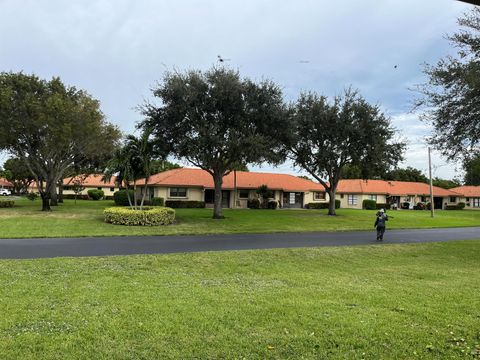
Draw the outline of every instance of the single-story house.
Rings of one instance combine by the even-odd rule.
[[[14,187],[12,183],[11,183],[7,180],[4,178],[0,178],[0,188],[4,188],[6,189],[13,190]]]
[[[302,208],[308,203],[325,201],[325,192],[323,186],[313,181],[286,174],[281,174],[237,171],[236,173],[232,172],[224,177],[222,188],[222,207],[229,208],[234,207],[236,198],[236,208],[246,208],[248,199],[257,198],[256,191],[261,185],[267,185],[274,194],[273,199],[279,202],[280,206],[286,208]],[[212,176],[205,170],[190,168],[181,168],[167,171],[151,176],[148,182],[148,197],[161,197],[167,200],[185,200],[204,201],[209,208],[214,204],[214,185]],[[140,180],[137,184],[145,184],[145,180]],[[143,194],[143,187],[138,191]]]
[[[75,195],[74,189],[74,185],[77,180],[84,189],[78,195],[87,195],[88,190],[94,189],[103,190],[106,198],[113,196],[114,192],[119,190],[119,186],[116,183],[116,178],[112,177],[109,182],[105,182],[102,180],[103,176],[102,174],[92,174],[87,176],[79,175],[78,176],[65,178],[63,181],[63,195]]]
[[[378,203],[385,204],[395,204],[400,208],[402,203],[409,203],[411,208],[419,202],[425,203],[430,202],[430,189],[429,184],[417,182],[391,181],[379,180],[345,179],[340,181],[337,190],[336,198],[341,200],[341,207],[346,208],[362,208],[363,200],[367,199],[374,200]],[[449,205],[454,205],[461,201],[462,194],[453,189],[449,190],[439,187],[433,186],[434,205],[436,209],[442,209]]]
[[[464,202],[466,205],[465,209],[475,209],[480,210],[480,186],[461,186],[451,189],[451,190],[462,194],[460,198],[460,202]]]
[[[236,199],[236,208],[246,208],[248,199],[257,198],[256,190],[262,185],[267,185],[274,194],[273,198],[284,208],[304,208],[307,203],[327,203],[329,199],[323,186],[317,182],[291,175],[283,174],[237,171],[236,174],[232,172],[224,177],[222,188],[222,206],[226,208],[232,208]],[[395,181],[349,179],[340,181],[337,190],[336,198],[341,201],[341,208],[355,208],[362,209],[363,199],[370,199],[380,203],[396,204],[400,209],[401,203],[408,202],[411,208],[419,202],[429,202],[429,185],[424,183]],[[151,176],[148,182],[147,197],[161,197],[166,200],[195,201],[204,201],[208,207],[213,206],[214,198],[214,185],[212,176],[204,170],[191,168],[181,168],[167,171]],[[461,201],[462,194],[455,191],[433,186],[433,191],[435,208],[441,209],[448,205],[454,205]],[[137,184],[144,184],[146,180],[139,180]],[[143,188],[139,188],[139,193],[143,194]],[[234,192],[236,188],[236,197]]]

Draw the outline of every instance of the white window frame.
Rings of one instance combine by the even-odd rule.
[[[187,198],[188,196],[188,188],[186,187],[170,187],[169,190],[169,198]],[[173,195],[172,194],[172,189],[177,189],[177,195],[180,192],[179,189],[185,189],[185,196]]]
[[[377,201],[377,195],[375,194],[369,194],[368,197],[369,200],[372,200]]]
[[[476,208],[480,208],[480,198],[472,198],[472,207]]]
[[[324,192],[314,192],[314,200],[318,201],[325,200],[326,200],[326,193]]]
[[[358,203],[358,196],[355,194],[348,194],[347,199],[348,206],[349,205],[357,205]]]
[[[245,189],[240,189],[242,190],[238,190],[238,198],[241,199],[249,199],[250,191],[251,190]],[[247,197],[242,197],[241,194],[242,192],[246,192],[248,193]]]

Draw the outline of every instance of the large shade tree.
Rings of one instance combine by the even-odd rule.
[[[459,18],[458,22],[462,29],[447,38],[457,53],[456,56],[446,56],[433,65],[425,64],[424,71],[427,77],[427,82],[418,86],[416,90],[420,91],[420,96],[416,101],[416,108],[422,112],[423,119],[431,123],[434,129],[430,142],[446,156],[451,160],[457,160],[461,158],[467,158],[479,151],[480,139],[480,8],[474,7],[470,12]]]
[[[381,111],[378,106],[369,105],[355,90],[345,90],[344,96],[337,96],[330,102],[326,96],[320,96],[314,93],[303,93],[291,108],[290,123],[285,133],[284,142],[291,158],[295,164],[305,170],[324,187],[330,198],[328,214],[335,215],[335,198],[337,187],[346,166],[356,166],[360,171],[362,178],[368,179],[371,174],[385,173],[388,169],[394,166],[401,160],[404,147],[402,143],[394,141],[395,129],[391,126],[390,121]]]
[[[100,104],[87,93],[74,87],[64,85],[59,78],[53,78],[49,81],[40,79],[36,76],[19,73],[0,73],[0,143],[0,149],[5,150],[23,161],[34,176],[42,199],[42,210],[46,211],[50,210],[50,199],[55,187],[69,169],[86,167],[90,164],[96,164],[99,158],[106,157],[113,153],[120,135],[119,129],[107,122],[100,108]]]
[[[4,176],[8,181],[12,183],[13,187],[14,193],[18,194],[22,194],[28,192],[30,185],[34,182],[35,178],[25,162],[19,158],[10,158],[5,161],[4,166]]]
[[[471,158],[466,161],[465,160],[464,166],[465,172],[464,181],[465,185],[470,185],[479,186],[480,184],[480,155]]]
[[[193,165],[205,170],[212,176],[215,190],[213,218],[223,218],[222,207],[222,189],[223,177],[232,171],[244,167],[247,163],[276,162],[281,161],[283,157],[276,134],[282,127],[281,121],[284,113],[284,108],[281,90],[277,85],[269,81],[256,82],[241,77],[238,71],[222,68],[213,68],[207,72],[194,71],[166,73],[163,79],[153,91],[154,96],[161,101],[159,105],[147,104],[142,107],[145,118],[144,125],[152,128],[154,137],[161,143],[167,143],[178,158],[183,158]]]

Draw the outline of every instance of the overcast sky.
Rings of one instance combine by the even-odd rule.
[[[142,119],[134,108],[150,97],[150,89],[166,69],[206,69],[216,63],[217,55],[230,59],[229,66],[239,69],[242,75],[256,79],[269,78],[281,85],[288,100],[294,100],[302,90],[313,90],[329,96],[341,93],[344,88],[351,85],[359,90],[370,102],[380,104],[409,143],[404,166],[412,166],[427,172],[427,152],[423,137],[429,133],[428,125],[419,122],[417,114],[410,113],[414,93],[408,88],[424,81],[421,64],[425,62],[432,63],[453,51],[444,37],[457,29],[456,18],[471,7],[456,0],[385,0],[287,1],[259,0],[225,1],[215,0],[138,1],[120,0],[112,1],[0,0],[0,71],[22,71],[46,78],[59,75],[65,83],[85,89],[101,102],[103,111],[111,122],[118,124],[124,132],[133,132],[135,123]],[[434,154],[434,175],[449,178],[457,176],[455,167]],[[297,172],[288,163],[278,168],[262,167],[263,171]]]

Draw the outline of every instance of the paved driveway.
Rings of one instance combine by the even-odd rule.
[[[403,243],[419,243],[475,239],[480,239],[480,227],[461,228],[426,229],[410,230],[397,230],[387,231],[384,243],[375,242],[376,233],[373,231],[296,233],[256,234],[197,235],[193,236],[146,236],[124,237],[70,238],[7,239],[0,239],[0,259],[22,259],[73,256],[97,256],[143,254],[172,253],[211,251],[307,247],[330,246],[342,246]]]

